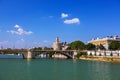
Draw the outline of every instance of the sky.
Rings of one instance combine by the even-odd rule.
[[[0,0],[0,45],[4,48],[29,48],[36,47],[40,46],[40,47],[44,46],[51,47],[57,35],[59,38],[60,42],[65,42],[65,41],[69,43],[73,41],[80,40],[86,43],[93,38],[100,37],[104,37],[113,35],[117,35],[120,36],[120,0]]]

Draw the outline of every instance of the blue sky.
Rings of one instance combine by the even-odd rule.
[[[30,48],[36,46],[52,46],[53,41],[55,41],[56,36],[59,36],[61,42],[68,41],[66,42],[71,42],[76,40],[80,40],[86,43],[93,38],[100,37],[105,37],[111,35],[116,35],[120,36],[120,0],[0,0],[0,45],[1,45],[5,48],[10,48],[14,47],[19,48]]]

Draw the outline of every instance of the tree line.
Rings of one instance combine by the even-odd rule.
[[[75,41],[74,41],[70,43],[68,48],[66,49],[69,50],[106,50],[106,49],[102,44],[98,45],[96,45],[89,43],[85,44],[85,43],[79,40]],[[108,46],[109,50],[120,50],[120,43],[117,41],[112,41]],[[36,47],[32,49],[35,50],[53,50],[53,48],[43,47],[45,48],[40,47]]]
[[[74,50],[106,50],[106,49],[102,44],[98,45],[90,44],[92,43],[85,44],[81,41],[79,40],[75,41],[74,41],[69,44],[69,48],[67,49],[71,50],[69,49]],[[116,41],[112,41],[108,46],[109,50],[120,50],[120,42]]]

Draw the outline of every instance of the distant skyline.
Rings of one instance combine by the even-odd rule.
[[[5,48],[14,48],[12,47],[21,48],[28,48],[40,46],[48,46],[48,47],[52,46],[52,45],[55,40],[56,36],[58,36],[61,42],[65,42],[65,41],[69,43],[76,40],[80,40],[84,42],[85,43],[93,38],[100,37],[104,37],[112,35],[116,35],[120,36],[120,0],[11,0],[0,0],[0,46],[2,46]]]

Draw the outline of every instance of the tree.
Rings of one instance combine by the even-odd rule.
[[[120,43],[117,41],[112,41],[109,45],[109,49],[112,50],[119,50],[120,48]]]
[[[95,50],[96,48],[97,47],[93,44],[89,43],[85,46],[87,50]]]
[[[96,49],[105,50],[105,47],[101,44],[96,46],[98,48]]]
[[[77,54],[76,57],[77,59],[78,57],[78,59],[82,56],[86,57],[87,55],[87,53],[85,52],[81,52]]]
[[[44,46],[44,50],[53,50],[53,48],[45,47]]]
[[[70,49],[75,50],[81,50],[85,49],[85,44],[81,41],[78,40],[78,41],[71,42],[70,47]]]
[[[34,50],[42,50],[42,47],[36,47],[34,48],[32,49]]]

